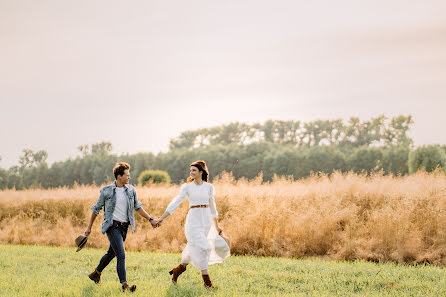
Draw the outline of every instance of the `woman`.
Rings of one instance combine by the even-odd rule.
[[[190,209],[187,215],[185,225],[185,232],[187,244],[182,253],[181,263],[169,272],[172,276],[172,280],[175,284],[179,276],[186,270],[186,265],[191,264],[201,270],[205,288],[214,288],[209,276],[208,269],[208,264],[220,263],[226,258],[230,256],[229,245],[216,233],[221,234],[222,230],[218,225],[217,218],[218,215],[214,198],[214,188],[212,184],[208,183],[209,174],[205,161],[199,160],[190,164],[190,174],[186,183],[182,185],[179,195],[172,200],[166,209],[165,213],[157,220],[160,225],[167,216],[173,213],[188,195]]]

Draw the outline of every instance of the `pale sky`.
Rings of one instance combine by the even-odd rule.
[[[446,0],[363,0],[313,1],[173,0],[169,1],[27,0],[0,0],[0,139],[0,167],[6,168],[17,163],[22,150],[26,148],[49,151],[49,163],[77,156],[78,145],[109,141],[114,145],[114,153],[158,152],[167,151],[169,140],[183,131],[238,121],[252,123],[272,119],[309,121],[357,116],[364,120],[383,114],[389,117],[412,114],[415,120],[411,133],[416,145],[436,143],[446,144]]]

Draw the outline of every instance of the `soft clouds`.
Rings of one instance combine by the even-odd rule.
[[[4,139],[0,152],[3,159],[0,166],[5,167],[15,164],[22,148],[43,149],[48,150],[50,162],[76,155],[77,145],[107,140],[112,142],[116,152],[158,151],[167,149],[169,139],[186,130],[222,124],[234,121],[262,122],[268,119],[291,119],[308,121],[320,118],[345,118],[359,116],[365,119],[384,113],[390,117],[401,113],[414,115],[415,123],[412,134],[416,144],[446,142],[446,135],[437,127],[446,125],[442,112],[445,108],[446,82],[446,24],[443,20],[446,2],[442,1],[376,1],[275,1],[273,7],[270,1],[168,1],[159,2],[134,1],[130,4],[117,1],[19,1],[0,2],[0,43],[5,46],[0,47],[0,97],[2,109],[0,137]]]

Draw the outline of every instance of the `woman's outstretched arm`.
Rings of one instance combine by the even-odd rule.
[[[165,211],[165,212],[157,221],[159,226],[160,224],[161,226],[161,224],[164,219],[170,215],[171,214],[167,211]]]
[[[178,195],[170,202],[166,209],[165,213],[157,220],[159,225],[161,225],[161,222],[168,216],[173,213],[176,209],[184,200],[187,194],[187,184],[183,184],[180,189],[180,191]]]

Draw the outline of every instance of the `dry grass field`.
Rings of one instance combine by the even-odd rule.
[[[439,171],[429,174],[424,172],[402,177],[377,175],[370,176],[336,173],[330,176],[315,176],[299,181],[277,177],[272,183],[261,183],[261,177],[251,181],[235,181],[229,173],[214,181],[219,220],[231,240],[233,254],[291,257],[319,257],[344,260],[363,259],[374,261],[392,261],[402,263],[431,263],[439,265],[446,265],[446,176]],[[85,229],[91,212],[90,208],[97,200],[100,188],[92,186],[78,186],[72,189],[64,188],[47,190],[37,189],[18,191],[0,191],[0,243],[45,245],[69,247],[74,245],[74,238]],[[168,252],[180,252],[186,243],[183,228],[188,205],[186,200],[175,213],[167,219],[160,228],[152,229],[148,223],[136,213],[137,227],[135,233],[127,237],[126,246],[127,250],[144,250]],[[163,186],[137,187],[138,198],[144,203],[144,208],[153,216],[157,217],[161,215],[170,201],[179,191],[179,185]],[[96,221],[87,246],[107,248],[108,244],[106,237],[100,233],[102,215]]]

